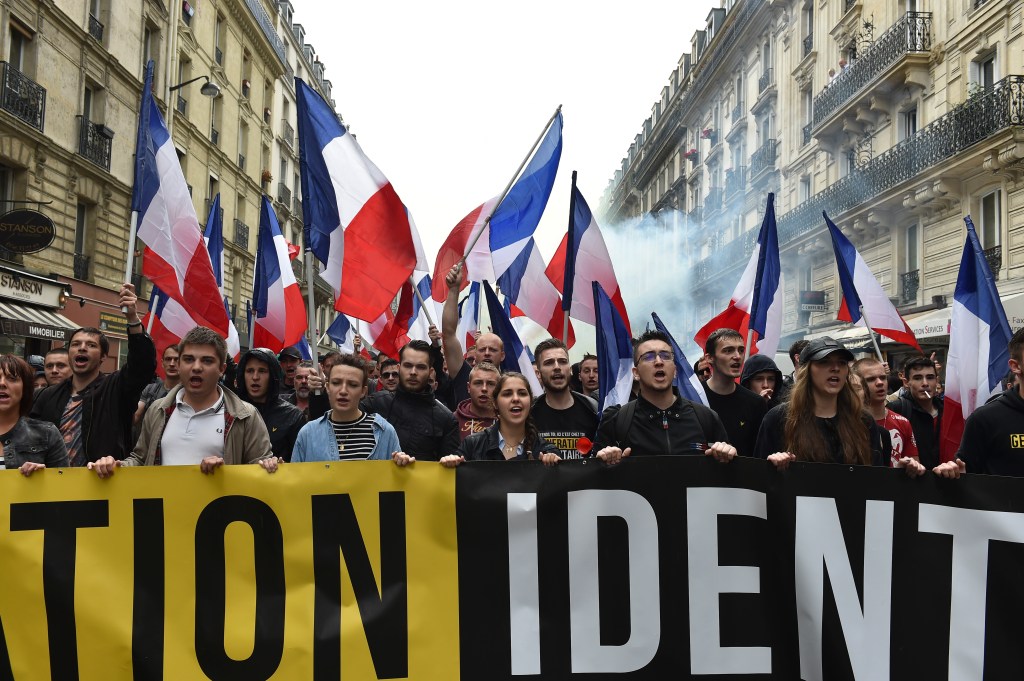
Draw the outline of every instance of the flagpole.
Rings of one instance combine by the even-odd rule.
[[[158,300],[158,295],[154,292],[151,297],[148,307],[149,319],[147,325],[146,333],[151,336],[156,314],[155,310]]]
[[[312,356],[316,363],[314,367],[319,373],[319,354],[318,350],[319,344],[316,336],[315,321],[315,302],[314,279],[315,273],[313,269],[312,253],[307,246],[304,250],[303,259],[306,276],[307,288],[307,341],[310,346],[310,351]],[[321,390],[315,390],[314,394],[319,395]]]
[[[863,304],[859,308],[860,313],[865,322],[865,326],[867,327],[871,340],[875,350],[878,361],[884,363],[879,344],[878,343],[869,321],[866,315]]]
[[[550,119],[511,179],[508,183],[490,214],[485,220],[483,226],[478,232],[465,250],[463,255],[458,264],[463,264],[466,260],[467,254],[471,252],[486,228],[508,194],[524,168],[532,157],[537,148],[543,140],[554,121],[561,111],[562,105],[560,104]]]
[[[575,260],[570,268],[570,253],[574,253],[573,249],[575,241],[574,219],[575,213],[577,171],[573,170],[571,177],[571,186],[566,255],[563,276],[562,307],[564,315],[562,341],[567,345],[572,292],[571,290],[574,283],[575,269]]]
[[[754,330],[748,327],[748,332],[746,340],[745,350],[744,357],[744,362],[749,358],[750,354],[750,350],[752,346],[753,336]]]
[[[412,286],[412,289],[421,307],[421,309],[425,315],[428,322],[429,326],[436,326],[427,308],[425,301],[414,280],[411,274],[409,280]]]
[[[132,279],[134,255],[138,218],[138,211],[131,211],[129,237],[127,248],[126,268],[124,282],[131,283]],[[127,307],[121,307],[122,313],[127,313]]]

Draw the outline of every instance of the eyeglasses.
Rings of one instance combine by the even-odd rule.
[[[384,372],[380,374],[382,379],[389,379],[398,378],[399,375],[398,372]]]
[[[673,352],[667,351],[650,351],[640,355],[638,359],[642,362],[648,363],[652,363],[659,359],[665,362],[671,362],[674,358]]]

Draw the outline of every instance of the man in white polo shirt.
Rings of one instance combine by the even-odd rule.
[[[146,412],[140,437],[132,453],[121,462],[106,456],[88,465],[102,478],[112,475],[117,466],[158,465],[199,465],[203,473],[211,473],[222,464],[258,463],[270,473],[276,470],[278,461],[272,454],[267,428],[255,408],[218,383],[226,368],[227,349],[225,341],[219,334],[205,327],[195,327],[179,343],[179,371],[181,383]]]

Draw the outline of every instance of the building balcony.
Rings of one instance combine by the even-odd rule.
[[[805,58],[810,55],[813,50],[813,33],[806,36],[803,40],[803,51],[802,56]]]
[[[79,253],[74,254],[73,268],[74,278],[81,280],[89,280],[89,275],[91,258],[87,255]]]
[[[761,173],[775,168],[777,153],[777,141],[774,139],[768,139],[765,143],[754,152],[751,157],[750,167],[750,176],[752,181],[760,176]]]
[[[290,207],[291,203],[291,190],[286,186],[284,182],[279,182],[278,184],[277,201],[287,207]]]
[[[698,205],[690,208],[691,209],[687,212],[687,216],[691,224],[700,224],[703,220],[703,210],[702,206]]]
[[[20,71],[7,62],[0,62],[2,66],[2,95],[0,95],[0,107],[38,130],[43,132],[45,121],[46,97],[46,90]]]
[[[704,216],[710,216],[715,214],[721,210],[723,206],[723,189],[720,187],[710,187],[705,198],[704,207]]]
[[[746,111],[743,102],[739,102],[733,109],[731,115],[731,121],[734,125],[744,118]]]
[[[931,47],[931,12],[908,12],[881,35],[878,40],[842,71],[813,101],[812,129],[817,133],[839,114],[850,109],[851,105],[857,103],[871,91],[887,89],[877,87],[884,84],[894,86],[914,84],[924,87],[929,79],[927,73],[929,54]],[[915,68],[924,70],[917,74]]]
[[[298,196],[294,196],[292,202],[292,210],[293,214],[301,219],[303,215],[302,210],[302,203]]]
[[[811,143],[812,135],[812,124],[806,124],[802,129],[802,145],[805,146]]]
[[[659,168],[680,139],[678,127],[680,118],[678,108],[675,108],[668,116],[663,118],[655,130],[653,136],[649,137],[642,146],[643,154],[634,174],[634,181],[641,187]]]
[[[82,115],[75,116],[79,121],[79,140],[78,153],[91,162],[109,172],[110,166],[113,131],[105,126],[93,123]]]
[[[295,135],[294,133],[294,129],[286,119],[282,120],[281,134],[283,141],[289,148],[293,148]]]
[[[764,70],[758,81],[758,90],[759,94],[764,93],[768,88],[774,84],[773,68],[769,68]]]
[[[916,303],[919,289],[920,277],[920,270],[915,270],[904,273],[900,275],[900,304],[909,304]]]
[[[233,223],[234,227],[234,244],[245,250],[248,250],[249,244],[249,226],[241,220],[236,218]]]
[[[204,203],[204,210],[202,216],[199,218],[209,221],[209,219],[212,203],[212,199],[207,198]],[[218,212],[217,218],[223,225],[223,217],[224,211],[223,207],[219,207]]]
[[[180,115],[186,115],[187,109],[187,100],[179,95],[176,100],[176,109]]]
[[[998,279],[1000,270],[1002,266],[1002,246],[996,246],[984,250],[983,254],[990,268],[994,279]]]
[[[90,12],[88,22],[88,30],[90,35],[98,42],[102,42],[104,30],[104,25],[94,16]]]
[[[746,187],[747,173],[747,166],[740,166],[726,171],[725,184],[725,197],[729,198],[744,191]]]

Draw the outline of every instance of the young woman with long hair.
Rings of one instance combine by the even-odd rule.
[[[800,352],[800,364],[789,402],[771,409],[763,420],[755,449],[755,455],[767,459],[780,469],[784,469],[793,461],[888,466],[891,446],[888,436],[863,410],[862,403],[849,380],[849,362],[855,358],[843,345],[831,338],[825,337],[812,342]],[[925,469],[908,456],[895,467],[905,468],[910,476],[920,475]]]
[[[454,454],[442,457],[440,463],[447,467],[454,467],[468,460],[538,460],[547,465],[556,465],[560,460],[556,447],[538,434],[531,415],[533,395],[526,377],[517,372],[507,372],[499,378],[493,394],[497,422],[483,431],[467,436]]]
[[[2,354],[0,358],[0,453],[6,469],[18,469],[26,476],[47,467],[65,467],[69,465],[64,439],[56,426],[48,422],[32,419],[27,416],[32,406],[34,391],[33,379],[35,373],[26,361],[10,354]]]

